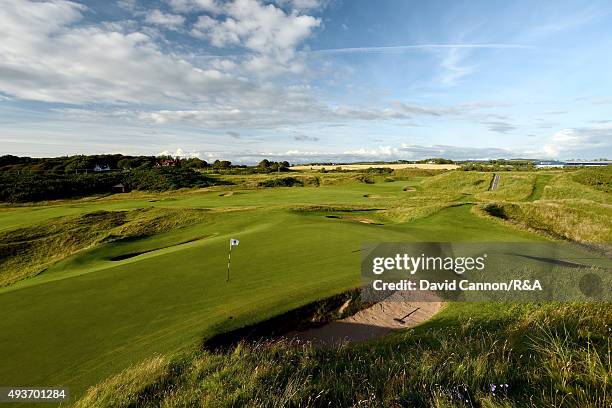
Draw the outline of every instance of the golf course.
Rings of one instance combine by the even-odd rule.
[[[81,406],[191,406],[198,401],[204,406],[273,405],[317,406],[325,400],[352,405],[365,395],[385,399],[378,388],[322,394],[325,399],[307,401],[323,391],[319,374],[300,368],[295,379],[287,372],[264,381],[268,390],[278,389],[283,396],[270,402],[260,394],[264,386],[242,384],[258,365],[238,362],[255,358],[246,346],[238,346],[232,354],[217,354],[199,349],[202,340],[268,319],[307,304],[360,286],[360,245],[370,242],[539,242],[554,240],[603,243],[612,241],[612,212],[609,187],[585,183],[591,170],[535,172],[501,172],[497,188],[489,190],[494,173],[452,170],[395,169],[386,173],[292,171],[292,187],[265,187],[265,180],[286,180],[287,175],[219,176],[227,184],[154,193],[142,191],[45,202],[3,205],[0,209],[0,242],[5,249],[0,264],[0,348],[4,357],[0,369],[0,384],[25,386],[68,387],[71,402]],[[574,356],[583,366],[581,383],[566,383],[573,391],[577,386],[597,394],[573,395],[588,406],[602,406],[610,401],[610,326],[612,311],[607,303],[588,305],[506,305],[448,304],[431,321],[366,345],[330,350],[309,349],[300,353],[288,346],[270,344],[262,355],[273,355],[278,367],[294,358],[325,356],[328,365],[336,358],[335,368],[353,364],[347,354],[370,349],[354,375],[365,374],[364,361],[388,356],[392,349],[412,344],[423,359],[435,359],[435,349],[445,350],[457,333],[468,337],[483,333],[480,353],[488,346],[487,337],[516,324],[523,333],[540,318],[580,319],[572,329],[581,340],[575,353],[589,349],[588,363]],[[518,380],[499,367],[473,376],[475,382],[492,374],[500,384]],[[218,381],[232,377],[225,396],[211,396],[206,381]],[[226,280],[229,239],[241,241],[232,251],[230,281]],[[424,387],[422,401],[450,396]],[[446,347],[431,347],[433,333],[448,338]],[[518,390],[538,388],[525,379],[512,385]],[[510,365],[510,343],[497,343]],[[314,380],[293,393],[289,391],[307,377]],[[431,384],[460,384],[438,377]],[[548,390],[542,390],[538,401],[550,401]],[[557,381],[540,372],[542,384]],[[563,221],[553,215],[556,210],[565,213]],[[474,368],[463,367],[468,377]],[[489,395],[479,402],[493,401]],[[610,177],[610,169],[600,171]],[[378,401],[382,407],[392,402]]]

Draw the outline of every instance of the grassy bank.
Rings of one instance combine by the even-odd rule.
[[[612,402],[610,391],[612,380],[610,325],[612,313],[608,305],[464,304],[453,304],[423,326],[364,345],[331,349],[315,349],[308,346],[282,343],[241,345],[225,354],[203,352],[170,358],[156,357],[107,380],[91,389],[75,406],[80,407],[193,407],[351,406],[388,407],[402,406],[563,407],[608,407]]]

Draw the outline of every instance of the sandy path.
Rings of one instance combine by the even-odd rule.
[[[362,342],[385,335],[394,330],[412,327],[427,320],[437,313],[444,303],[433,297],[431,301],[404,301],[399,298],[392,296],[387,300],[382,301],[347,318],[332,322],[321,327],[299,332],[290,332],[286,337],[291,340],[302,342],[310,342],[316,345],[335,345],[354,342]],[[410,316],[403,319],[404,323],[397,321],[410,313]]]

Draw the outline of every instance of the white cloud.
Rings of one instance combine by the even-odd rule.
[[[316,54],[394,54],[412,51],[433,51],[437,50],[470,49],[529,49],[534,47],[519,44],[497,43],[425,43],[423,44],[418,44],[391,46],[363,47],[337,48],[313,50],[309,53]]]
[[[255,0],[236,0],[231,2],[224,3],[222,10],[225,17],[218,19],[214,19],[206,15],[200,16],[193,26],[191,33],[194,37],[205,39],[216,47],[235,46],[244,48],[254,53],[244,66],[255,72],[266,73],[280,69],[299,72],[300,68],[299,58],[296,58],[296,47],[315,30],[321,23],[320,19],[307,15],[302,15],[295,11],[287,13],[272,4],[265,5]]]
[[[202,157],[202,153],[198,151],[186,151],[183,149],[179,147],[174,152],[167,150],[161,151],[163,152],[158,153],[159,156],[171,156],[177,158],[200,158]]]
[[[462,64],[465,57],[464,53],[461,53],[458,48],[452,48],[447,53],[442,60],[440,66],[442,69],[439,80],[443,85],[453,85],[464,77],[470,74],[474,71],[475,67]]]
[[[302,11],[310,11],[322,8],[326,6],[329,1],[327,0],[276,0],[275,3],[282,7],[287,8],[291,10]]]
[[[254,0],[237,0],[233,2],[190,1],[191,6],[213,10],[216,6],[225,16],[216,20],[203,15],[195,25],[215,44],[236,44],[253,52],[245,57],[197,59],[190,56],[171,52],[172,47],[160,46],[160,41],[167,41],[153,27],[140,27],[133,21],[86,23],[83,14],[85,6],[66,0],[33,1],[29,0],[3,0],[0,17],[0,92],[10,97],[40,101],[79,104],[114,104],[137,103],[141,105],[160,105],[167,110],[182,106],[200,106],[206,103],[208,110],[220,106],[234,108],[253,106],[273,109],[279,100],[297,99],[304,103],[303,96],[279,95],[284,90],[258,78],[260,72],[266,77],[284,72],[295,73],[303,71],[303,56],[296,49],[320,22],[314,17],[285,12],[271,4],[263,5]],[[185,23],[185,17],[154,9],[143,15],[146,22],[175,29]],[[124,2],[126,7],[138,7],[135,2]],[[173,2],[179,8],[187,3]]]
[[[179,12],[184,13],[202,11],[213,13],[218,13],[221,11],[220,2],[213,0],[168,0],[168,3],[175,12]]]
[[[185,21],[184,17],[180,15],[164,13],[158,9],[154,9],[146,15],[145,20],[148,23],[157,25],[169,28],[175,28],[179,27],[183,25]]]
[[[403,113],[390,109],[364,109],[344,107],[330,108],[315,101],[299,93],[293,94],[288,92],[267,95],[273,99],[274,95],[279,98],[273,109],[254,106],[240,108],[236,107],[220,106],[194,110],[162,110],[150,112],[142,112],[137,115],[142,120],[147,121],[160,125],[176,122],[191,122],[207,128],[215,128],[220,129],[229,127],[274,128],[289,125],[312,123],[326,123],[343,122],[353,120],[368,121],[409,119],[409,117]],[[267,107],[267,102],[262,100],[263,105]]]
[[[4,0],[0,14],[0,92],[23,99],[51,102],[80,103],[167,103],[203,101],[250,87],[245,80],[225,74],[216,69],[195,66],[180,56],[164,53],[151,37],[139,31],[125,31],[118,25],[79,25],[82,19],[83,6],[72,2],[60,0],[41,2],[21,0]]]
[[[118,0],[117,5],[123,9],[134,12],[133,11],[137,10],[138,7],[137,0]]]
[[[316,142],[320,140],[319,138],[315,136],[311,136],[302,134],[298,134],[300,135],[296,135],[292,138],[296,141]]]
[[[403,145],[399,150],[404,153],[409,155],[408,157],[415,159],[438,157],[450,158],[456,160],[467,160],[471,159],[478,160],[505,158],[515,158],[524,155],[524,151],[515,149],[503,148],[459,146],[445,145],[431,145],[427,146],[417,145]]]
[[[592,127],[576,128],[569,128],[563,129],[555,133],[550,137],[549,142],[543,146],[544,153],[549,157],[561,157],[565,158],[572,157],[580,157],[581,153],[596,157],[590,154],[612,148],[612,125],[603,123]]]
[[[249,154],[242,154],[235,156],[242,160],[249,162],[255,162],[262,158],[282,158],[294,163],[323,162],[348,163],[357,161],[402,160],[417,160],[434,157],[443,157],[458,160],[479,159],[483,160],[490,159],[519,157],[523,152],[511,149],[493,148],[483,148],[446,145],[411,145],[403,144],[399,146],[389,146],[365,147],[334,152],[326,151],[292,149],[280,152],[260,152]]]
[[[481,123],[488,127],[489,132],[490,131],[505,134],[517,129],[518,128],[514,125],[510,123],[503,121],[486,121]]]

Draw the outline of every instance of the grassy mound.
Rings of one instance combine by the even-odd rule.
[[[99,211],[76,216],[53,219],[38,225],[0,233],[0,287],[7,286],[18,281],[34,276],[44,271],[46,267],[79,251],[109,241],[149,236],[157,233],[192,224],[201,219],[204,211],[155,208],[126,211]]]
[[[376,407],[409,406],[472,406],[495,407],[557,406],[570,407],[608,407],[612,401],[609,389],[612,378],[610,331],[612,312],[607,305],[453,304],[431,321],[419,327],[370,344],[332,349],[318,349],[280,342],[270,344],[240,345],[227,354],[201,352],[167,359],[156,357],[121,373],[91,388],[74,407],[192,407],[250,406],[255,407],[284,406],[365,406]]]
[[[495,200],[522,201],[528,199],[534,189],[534,187],[536,176],[534,173],[508,173],[500,173],[499,183],[496,189],[477,194],[477,198],[484,200]]]
[[[589,169],[591,168],[570,172],[559,173],[552,177],[548,184],[544,187],[541,197],[542,200],[566,200],[577,199],[588,200],[605,204],[610,202],[610,193],[605,191],[600,188],[596,188],[593,184],[588,184],[583,177],[594,175],[596,171],[606,172],[611,171],[606,169]],[[576,179],[585,181],[586,182],[580,182]],[[596,183],[594,180],[590,182]]]
[[[422,182],[423,190],[431,193],[460,194],[475,194],[487,190],[491,182],[493,175],[492,173],[476,172],[467,172],[451,171],[432,177],[427,178]]]
[[[573,179],[579,183],[586,185],[607,193],[612,193],[612,166],[604,166],[606,167],[590,168],[583,169],[573,174]]]
[[[566,201],[561,202],[549,201],[540,201],[524,203],[492,203],[483,205],[482,208],[491,215],[504,219],[513,221],[525,227],[549,234],[555,237],[583,243],[604,243],[612,241],[612,207],[584,200]]]

